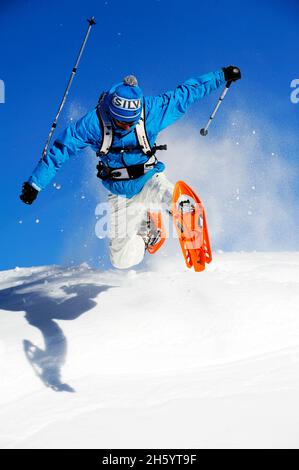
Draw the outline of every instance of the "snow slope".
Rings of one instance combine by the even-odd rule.
[[[181,258],[159,261],[154,256],[148,271],[103,272],[90,269],[86,266],[71,268],[56,267],[20,268],[0,273],[0,448],[164,448],[299,447],[299,253],[219,253],[204,273],[195,273],[184,268]]]

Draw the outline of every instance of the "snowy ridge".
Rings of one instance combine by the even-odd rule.
[[[297,400],[299,385],[298,367],[299,359],[299,253],[219,253],[204,273],[197,274],[183,266],[181,257],[167,259],[152,257],[147,271],[104,272],[90,269],[86,264],[72,269],[55,266],[17,269],[0,273],[0,368],[1,378],[0,403],[0,448],[77,447],[118,448],[125,447],[159,448],[210,447],[298,447],[299,415]]]

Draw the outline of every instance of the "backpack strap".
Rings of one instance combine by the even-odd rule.
[[[152,148],[150,145],[146,130],[145,119],[145,109],[143,105],[141,116],[140,119],[136,125],[135,127],[135,131],[138,142],[144,154],[148,156],[152,154]]]
[[[98,118],[102,128],[102,142],[100,147],[97,153],[100,155],[107,155],[112,145],[113,139],[113,127],[110,118],[106,112],[105,112],[103,104],[107,93],[103,92],[100,98],[96,109]]]

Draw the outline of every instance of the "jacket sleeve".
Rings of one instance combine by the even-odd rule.
[[[45,159],[40,160],[28,181],[34,187],[38,190],[42,190],[47,186],[64,163],[80,151],[88,146],[92,146],[96,147],[98,141],[100,141],[102,133],[95,108],[76,122],[67,127],[63,133],[55,140],[53,145],[44,158]]]
[[[213,91],[225,83],[225,80],[223,70],[219,70],[219,71],[208,73],[197,78],[192,78],[177,87],[176,89],[155,97],[147,97],[148,113],[147,119],[154,121],[157,132],[161,131],[165,128],[173,123],[185,114],[191,104],[199,100]]]

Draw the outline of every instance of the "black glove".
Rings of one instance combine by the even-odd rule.
[[[31,205],[36,198],[38,194],[39,191],[34,188],[27,182],[25,182],[22,187],[22,192],[20,196],[20,199],[26,204]]]
[[[236,81],[240,79],[241,79],[241,72],[239,68],[235,66],[229,65],[231,66],[225,67],[223,69],[224,75],[226,82],[231,81]]]

